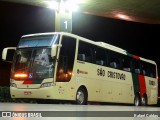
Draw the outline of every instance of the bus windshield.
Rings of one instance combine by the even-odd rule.
[[[16,54],[15,52],[14,59],[11,73],[11,77],[15,80],[26,80],[33,81],[30,83],[34,83],[37,84],[41,82],[34,82],[37,81],[42,81],[45,79],[54,77],[53,72],[54,74],[54,61],[51,56],[51,49],[52,45],[58,44],[59,40],[59,34],[53,34],[51,35],[44,35],[32,36],[28,36],[22,37],[17,47]]]
[[[30,48],[26,49],[19,49],[17,50],[15,55],[14,64],[12,70],[12,78],[13,76],[16,81],[16,79],[19,80],[29,79],[32,80],[42,80],[48,78],[53,78],[54,63],[52,58],[51,57],[51,48]],[[25,77],[19,77],[21,76],[27,76]],[[18,76],[18,77],[15,76],[19,75]]]
[[[34,47],[46,47],[44,46],[50,47],[55,44],[57,44],[59,39],[59,35],[57,34],[53,34],[55,35],[42,35],[36,36],[22,37],[17,47],[19,48]]]
[[[37,81],[41,81],[48,78],[52,78],[54,77],[53,72],[54,74],[54,61],[51,56],[51,51],[52,45],[58,44],[59,40],[59,35],[57,34],[53,34],[51,35],[44,35],[32,36],[22,37],[17,47],[16,54],[15,52],[14,59],[11,73],[11,77],[16,80],[24,80]],[[36,81],[35,84],[37,83]]]

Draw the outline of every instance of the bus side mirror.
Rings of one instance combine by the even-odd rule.
[[[56,56],[57,52],[58,49],[56,49],[62,47],[62,45],[53,45],[52,47],[51,56],[54,57]]]
[[[16,50],[16,47],[6,47],[8,48],[4,48],[2,52],[2,60],[8,62],[12,62],[15,50]]]

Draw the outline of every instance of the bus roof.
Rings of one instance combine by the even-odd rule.
[[[57,32],[46,32],[44,33],[40,33],[30,34],[24,35],[20,38],[33,36],[46,35],[51,35],[59,33]]]
[[[105,48],[106,48],[113,51],[126,55],[127,55],[127,51],[121,48],[117,47],[113,45],[107,44],[109,43],[101,42],[96,42],[80,36],[70,33],[64,32],[46,32],[44,33],[37,33],[33,34],[23,35],[22,38],[25,37],[35,36],[44,35],[51,35],[58,34],[65,35],[80,39],[80,40],[91,43],[92,44]],[[156,62],[152,60],[147,59],[140,57],[139,56],[140,60],[154,64],[156,64]]]

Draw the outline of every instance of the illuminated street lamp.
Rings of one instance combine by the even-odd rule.
[[[59,3],[56,1],[46,1],[47,7],[51,9],[58,10],[59,8]]]
[[[56,10],[61,10],[65,11],[63,10],[75,12],[78,11],[79,7],[79,6],[77,5],[86,3],[87,0],[51,0],[49,1],[45,1],[46,4],[48,8]]]

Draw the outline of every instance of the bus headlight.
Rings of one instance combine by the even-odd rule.
[[[49,82],[47,83],[43,83],[41,86],[41,88],[53,86],[54,85],[53,82]]]
[[[10,87],[16,87],[18,86],[14,83],[12,83],[11,82]]]

